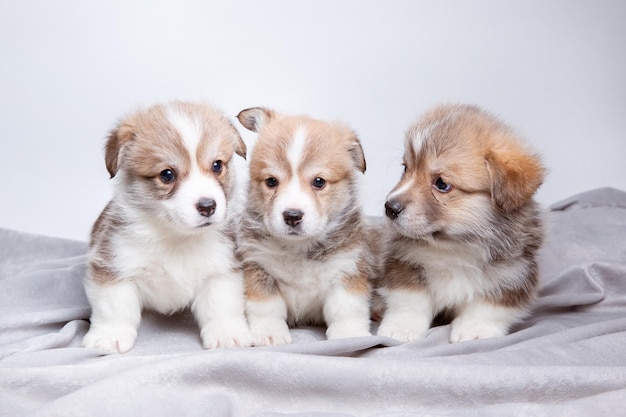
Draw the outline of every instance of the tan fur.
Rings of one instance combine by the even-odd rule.
[[[277,190],[269,189],[262,184],[270,176],[280,177],[280,183],[286,183],[294,176],[286,154],[296,129],[301,126],[305,126],[309,135],[308,142],[315,144],[306,148],[298,173],[304,188],[309,188],[310,194],[321,211],[325,207],[331,207],[334,201],[343,199],[345,195],[350,193],[352,185],[348,179],[353,177],[352,173],[354,169],[364,172],[366,167],[365,158],[359,141],[352,129],[340,124],[331,124],[313,119],[306,116],[293,116],[283,115],[270,110],[263,110],[263,132],[254,149],[250,162],[250,179],[251,185],[249,203],[262,213],[271,207],[271,202]],[[250,112],[259,113],[258,107],[242,111],[238,117],[244,126],[248,125],[256,129],[259,122],[250,122]],[[322,190],[313,190],[306,183],[316,176],[323,177],[329,185]]]
[[[357,273],[353,275],[346,276],[344,280],[344,285],[347,290],[354,293],[368,294],[368,297],[371,289],[370,285],[370,281],[371,268],[370,259],[365,257],[359,260],[357,268]]]
[[[165,106],[153,106],[149,110],[136,112],[128,116],[117,125],[110,133],[105,148],[105,162],[110,175],[114,177],[122,164],[132,169],[135,174],[146,176],[152,176],[159,172],[164,161],[170,160],[178,162],[182,166],[186,165],[185,156],[187,152],[177,132],[169,128],[167,118]],[[198,146],[197,163],[206,172],[210,172],[213,159],[220,159],[227,163],[234,152],[245,159],[246,155],[246,146],[233,125],[221,114],[210,107],[186,102],[176,102],[178,111],[192,113],[197,115],[197,121],[207,128],[210,135],[204,134]],[[219,143],[210,139],[220,137],[227,139]],[[218,158],[206,159],[206,154],[216,154]]]
[[[426,214],[434,211],[439,204],[445,206],[446,210],[437,210],[438,215],[448,217],[439,219],[441,222],[454,221],[465,214],[463,195],[483,193],[490,196],[497,207],[505,211],[512,211],[529,201],[544,179],[545,171],[539,159],[531,152],[527,151],[513,132],[498,120],[473,107],[451,106],[442,106],[428,113],[414,126],[408,131],[405,146],[407,150],[405,157],[406,174],[392,192],[400,188],[408,181],[415,181],[416,185],[401,198],[420,207]],[[444,195],[433,190],[433,181],[440,176],[447,183],[453,184],[452,190]],[[425,129],[432,133],[431,141],[424,142],[419,150],[414,148],[413,138]]]
[[[246,264],[244,268],[245,284],[245,292],[246,298],[256,301],[277,295],[278,290],[276,284],[273,278],[270,276],[262,269],[250,264]]]

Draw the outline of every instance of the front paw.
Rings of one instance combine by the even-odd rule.
[[[369,330],[369,320],[368,323],[336,323],[329,325],[326,332],[327,340],[336,339],[362,337],[372,336]]]
[[[429,324],[426,319],[421,323],[417,323],[413,321],[395,320],[387,318],[383,318],[376,335],[392,338],[404,342],[410,342],[421,338],[429,328]]]
[[[125,325],[110,325],[106,325],[92,326],[88,332],[84,337],[82,341],[82,347],[101,349],[109,352],[126,353],[133,347],[137,336],[137,330],[133,326]]]
[[[289,344],[293,342],[289,331],[289,328],[285,321],[279,320],[264,320],[262,321],[258,321],[251,325],[251,332],[254,346],[265,346]]]
[[[472,340],[500,337],[507,334],[507,329],[495,323],[483,322],[476,320],[454,320],[451,326],[450,342],[455,343]]]
[[[222,321],[218,323],[205,325],[201,330],[201,337],[204,349],[243,347],[247,347],[252,345],[252,338],[244,318],[241,320],[234,320]]]

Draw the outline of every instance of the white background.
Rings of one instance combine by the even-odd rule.
[[[206,100],[215,104],[233,118],[242,108],[263,105],[291,113],[307,113],[317,118],[345,121],[360,135],[369,167],[364,179],[363,201],[367,214],[381,214],[385,195],[399,178],[404,129],[422,112],[437,103],[458,101],[478,104],[498,115],[522,133],[542,155],[551,173],[537,195],[547,205],[578,192],[608,185],[626,190],[626,2],[621,0],[417,1],[316,0],[312,1],[165,1],[0,0],[0,227],[85,240],[91,225],[112,193],[102,154],[105,135],[122,115],[138,106],[174,99]],[[252,143],[254,135],[245,134],[246,142]]]

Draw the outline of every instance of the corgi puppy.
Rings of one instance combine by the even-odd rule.
[[[112,198],[92,228],[85,290],[92,309],[90,329],[82,341],[83,346],[124,353],[133,347],[144,307],[166,315],[190,307],[200,328],[204,348],[250,346],[251,339],[244,312],[244,289],[242,269],[235,255],[235,223],[239,218],[241,192],[238,187],[232,159],[235,153],[245,159],[246,147],[235,127],[217,110],[206,105],[182,102],[173,102],[139,111],[122,120],[107,138],[105,159],[108,172],[117,179]]]
[[[508,333],[511,326],[526,316],[534,297],[538,281],[536,255],[544,236],[542,215],[532,196],[543,181],[545,171],[538,157],[520,142],[513,131],[496,118],[477,107],[465,105],[448,105],[435,108],[427,113],[405,133],[404,175],[387,197],[385,209],[389,232],[382,283],[379,292],[387,307],[377,334],[405,341],[415,340],[423,335],[437,314],[444,312],[452,315],[450,342],[454,342],[502,336]]]
[[[367,243],[369,226],[364,223],[358,197],[358,181],[366,166],[363,150],[355,133],[346,126],[319,121],[308,117],[283,115],[265,108],[250,108],[240,112],[237,117],[244,127],[258,133],[258,139],[250,159],[250,178],[248,200],[242,223],[240,244],[246,285],[246,312],[254,345],[286,344],[292,341],[288,326],[305,325],[326,325],[328,339],[365,336],[370,335],[369,305],[370,301],[370,279],[373,273],[374,259]]]

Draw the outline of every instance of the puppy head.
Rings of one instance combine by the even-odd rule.
[[[262,217],[266,227],[272,235],[283,239],[304,240],[320,238],[336,223],[359,205],[356,191],[357,173],[365,171],[366,165],[362,147],[355,133],[346,126],[318,121],[305,116],[289,116],[280,114],[264,108],[252,108],[241,111],[238,118],[245,128],[260,133],[250,160],[250,182],[249,209]]]
[[[538,157],[525,148],[510,129],[494,117],[474,106],[451,105],[438,107],[429,112],[407,131],[405,140],[404,173],[400,181],[389,194],[385,205],[387,217],[403,235],[414,238],[442,235],[449,236],[464,235],[487,225],[498,214],[511,213],[526,205],[543,181],[545,171]]]
[[[245,158],[246,147],[235,128],[218,110],[205,105],[181,102],[174,102],[166,105],[157,105],[137,112],[122,120],[109,136],[105,147],[105,162],[111,177],[120,176],[116,194],[126,205],[137,208],[141,214],[149,216],[163,225],[168,224],[181,231],[199,230],[203,227],[223,221],[227,213],[227,202],[235,187],[235,180],[230,168],[231,158],[235,153]]]

